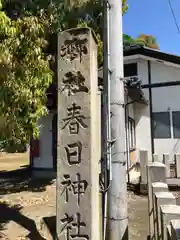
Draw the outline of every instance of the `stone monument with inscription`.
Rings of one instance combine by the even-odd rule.
[[[101,232],[99,179],[100,149],[100,121],[99,116],[98,83],[97,50],[96,38],[91,30],[86,28],[78,28],[59,33],[58,39],[58,138],[57,161],[57,213],[56,217],[57,237],[60,240],[100,240],[101,237],[100,230]]]

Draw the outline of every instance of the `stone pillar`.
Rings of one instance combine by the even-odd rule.
[[[148,157],[148,151],[146,150],[141,150],[139,151],[140,165],[140,172],[141,180],[141,184],[147,184],[147,173]]]
[[[169,154],[163,154],[163,163],[165,164],[166,168],[166,177],[169,178],[170,178],[170,158]]]
[[[161,226],[160,209],[160,205],[173,204],[175,205],[176,204],[176,200],[175,196],[170,192],[167,191],[163,192],[156,192],[155,195],[154,210],[155,208],[154,214],[155,212],[154,219],[155,233],[156,239],[161,239]]]
[[[163,156],[160,154],[154,153],[153,156],[153,162],[158,162],[163,163]]]
[[[168,185],[166,183],[162,182],[156,182],[152,183],[152,191],[154,195],[156,192],[164,192],[164,191],[168,192]]]
[[[73,29],[60,33],[58,37],[58,135],[57,168],[57,218],[56,222],[58,240],[77,239],[100,240],[100,206],[99,202],[100,198],[99,189],[99,176],[100,146],[97,125],[99,120],[98,117],[98,85],[97,46],[95,37],[90,29],[81,28],[77,29]]]
[[[171,240],[176,240],[180,239],[180,220],[178,219],[173,219],[175,220],[171,220]]]
[[[158,162],[154,162],[147,165],[147,173],[148,191],[148,205],[149,223],[149,231],[150,239],[153,239],[154,232],[153,215],[153,198],[152,187],[152,183],[158,182],[162,182],[165,183],[166,181],[166,168],[164,164]]]
[[[177,178],[180,178],[180,154],[176,154],[175,156],[176,164],[176,174]]]
[[[159,192],[163,192],[168,191],[168,185],[166,183],[160,182],[156,182],[152,183],[152,199],[151,197],[152,203],[152,209],[150,213],[149,211],[149,219],[151,224],[152,230],[153,228],[152,232],[151,239],[154,239],[155,235],[156,231],[157,232],[155,228],[156,228],[155,223],[156,217],[155,200],[155,194]]]
[[[159,155],[154,153],[153,156],[152,160],[154,161],[152,162],[159,162],[158,158],[159,156]]]
[[[160,239],[167,240],[168,240],[168,237],[167,232],[171,232],[170,229],[170,221],[174,219],[180,219],[180,206],[174,205],[162,205],[160,206],[161,218],[161,226],[162,238]]]

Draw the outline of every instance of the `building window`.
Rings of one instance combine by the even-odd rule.
[[[172,111],[172,118],[173,132],[173,137],[176,139],[180,139],[180,111]]]
[[[171,135],[170,112],[155,112],[157,113],[153,113],[153,126],[154,134],[154,138],[160,139],[171,138]]]
[[[128,118],[128,125],[129,139],[129,144],[130,150],[134,149],[135,147],[135,122],[132,118]]]
[[[124,64],[124,77],[138,76],[136,75],[138,75],[137,72],[137,63],[133,63],[129,64]]]

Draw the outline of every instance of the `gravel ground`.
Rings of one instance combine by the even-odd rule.
[[[46,239],[43,234],[41,227],[41,221],[42,217],[50,216],[55,215],[55,190],[56,192],[55,182],[51,185],[47,186],[45,191],[41,192],[32,192],[24,191],[10,194],[6,194],[0,198],[0,234],[2,235],[1,239],[12,240],[21,240],[25,239],[40,240]],[[137,240],[146,239],[148,230],[147,221],[147,198],[138,196],[132,193],[128,193],[129,205],[129,240]]]
[[[148,200],[146,196],[141,196],[133,194],[135,193],[130,192],[128,193],[128,197],[129,205],[128,203],[129,215],[129,240],[146,240],[148,235]]]
[[[45,237],[43,230],[41,227],[41,221],[43,217],[54,216],[56,211],[56,185],[55,181],[38,181],[40,180],[32,181],[29,177],[29,173],[26,167],[28,163],[27,154],[17,155],[0,156],[0,239],[7,240],[50,240]],[[129,240],[146,240],[148,233],[148,201],[146,196],[138,196],[131,192],[128,192],[129,229]],[[173,193],[178,200],[177,202],[180,206],[180,190],[176,189]]]
[[[28,164],[27,155],[23,155],[15,157],[13,162],[13,156],[9,155],[8,159],[0,156],[0,239],[7,240],[47,240],[41,227],[41,218],[55,215],[56,209],[56,188],[55,181],[31,181],[29,177],[29,172],[24,166]],[[128,193],[129,223],[129,240],[146,240],[148,231],[147,197],[141,197],[130,192]]]
[[[41,229],[41,221],[42,217],[48,216],[55,215],[55,193],[56,189],[55,184],[50,185],[52,186],[48,186],[44,192],[31,192],[25,191],[17,193],[8,194],[1,196],[0,201],[0,233],[2,239],[15,240],[26,239],[39,240],[43,239],[43,233]]]

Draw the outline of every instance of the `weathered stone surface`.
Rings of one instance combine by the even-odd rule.
[[[169,178],[170,178],[170,155],[168,154],[163,154],[163,163],[165,164],[166,168],[166,177]]]
[[[154,234],[153,211],[154,213],[153,206],[153,200],[152,184],[156,182],[162,182],[164,185],[166,181],[166,168],[164,164],[157,162],[153,162],[147,165],[147,170],[148,188],[148,200],[149,204],[148,205],[149,223],[149,231],[150,239],[152,239],[154,238]],[[160,188],[158,189],[162,189],[162,185],[158,184]]]
[[[180,220],[178,219],[174,219],[172,220],[171,221],[171,240],[179,240],[180,238]]]
[[[58,39],[58,130],[57,189],[57,234],[59,240],[67,240],[76,239],[91,240],[100,240],[100,206],[99,183],[100,138],[100,128],[99,112],[100,105],[98,93],[97,58],[97,45],[92,33],[89,29],[73,29],[59,34]]]
[[[180,154],[176,154],[175,156],[176,162],[176,172],[177,178],[180,178]]]
[[[141,150],[139,151],[140,165],[141,183],[146,184],[147,184],[147,172],[148,156],[148,151],[146,150]]]
[[[153,162],[158,162],[163,163],[163,155],[155,153],[153,155]]]
[[[173,204],[175,205],[176,203],[176,199],[172,193],[170,192],[164,191],[166,192],[157,192],[153,195],[155,195],[154,208],[155,212],[154,210],[154,221],[155,231],[155,235],[157,238],[158,240],[161,236],[161,226],[160,209],[160,205]]]
[[[164,192],[165,190],[168,191],[168,187],[167,183],[161,182],[154,182],[153,184],[152,182],[153,193],[160,192]]]
[[[168,233],[167,228],[170,228],[170,221],[174,219],[180,219],[180,206],[174,205],[162,205],[160,206],[161,216],[161,227],[162,239],[164,240],[168,240],[167,231]]]
[[[166,166],[162,163],[157,162],[153,162],[153,163],[148,164],[147,169],[148,167],[147,174],[148,180],[148,185],[150,180],[150,183],[151,181],[150,187],[153,182],[164,182],[165,184],[166,180]]]
[[[161,192],[168,192],[168,185],[166,183],[160,182],[155,182],[153,183],[152,184],[152,209],[150,213],[149,211],[150,225],[152,229],[153,229],[151,237],[153,239],[155,236],[156,232],[157,232],[155,223],[156,221],[156,209],[155,198],[155,194]]]

